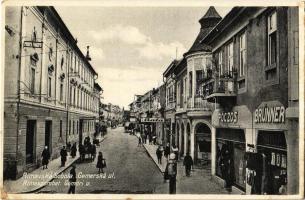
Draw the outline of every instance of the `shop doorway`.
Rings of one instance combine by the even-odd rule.
[[[246,187],[246,170],[245,151],[246,147],[245,142],[245,137],[244,130],[240,129],[226,129],[222,128],[216,130],[216,175],[227,181],[229,186],[233,185],[244,191]]]
[[[185,135],[184,130],[184,126],[182,122],[181,127],[181,148],[180,146],[181,150],[180,152],[182,157],[184,154],[184,144],[185,146],[184,142],[185,144],[184,133]]]
[[[84,122],[81,118],[79,121],[79,145],[82,144],[83,136],[83,124]]]
[[[203,123],[200,123],[196,125],[195,130],[195,139],[194,146],[195,144],[194,151],[195,149],[194,155],[194,159],[195,163],[210,163],[211,157],[211,131],[209,127],[207,125]]]
[[[46,121],[45,122],[45,146],[47,146],[50,153],[51,155],[52,153],[52,121],[48,120]]]
[[[187,127],[187,153],[190,153],[191,154],[190,148],[191,144],[191,140],[190,129],[190,125],[188,122]]]
[[[262,158],[261,166],[260,164],[261,172],[262,173],[258,173],[259,178],[255,185],[254,185],[257,191],[252,191],[252,193],[261,194],[279,194],[279,190],[282,185],[287,186],[287,145],[285,136],[284,131],[259,131],[257,139],[257,151]]]
[[[30,164],[34,162],[34,154],[35,144],[36,120],[29,120],[27,121],[26,138],[26,164]]]

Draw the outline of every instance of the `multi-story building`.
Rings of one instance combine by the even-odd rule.
[[[177,65],[182,61],[180,60],[173,60],[167,68],[163,74],[165,89],[165,99],[164,120],[165,118],[164,127],[164,140],[165,144],[169,143],[172,145],[176,145],[175,142],[175,133],[176,131],[175,126],[176,128],[175,121],[176,101],[176,74],[177,74],[175,70]]]
[[[204,99],[210,102],[216,102],[219,107],[212,113],[212,173],[219,177],[224,178],[219,161],[223,153],[227,151],[232,157],[232,172],[234,185],[247,193],[262,194],[278,194],[280,185],[287,184],[289,194],[298,193],[298,152],[299,147],[298,142],[298,61],[298,7],[234,7],[201,42],[210,46],[213,56],[212,77],[203,83]]]
[[[4,133],[4,170],[5,178],[16,178],[21,176],[23,172],[32,170],[40,165],[41,153],[44,146],[48,146],[53,159],[58,157],[60,148],[68,142],[82,141],[83,136],[89,135],[94,132],[94,123],[98,115],[98,105],[99,91],[94,88],[97,74],[89,62],[89,53],[85,57],[78,47],[76,41],[56,11],[53,7],[23,7],[6,7],[5,14],[5,69]]]
[[[201,27],[199,34],[189,51],[184,54],[184,58],[179,61],[173,61],[163,74],[166,87],[166,96],[165,119],[167,123],[166,129],[168,141],[179,146],[180,155],[190,152],[196,164],[205,164],[211,162],[211,172],[219,182],[230,179],[235,189],[248,194],[279,194],[279,186],[287,184],[289,194],[298,194],[298,160],[299,156],[298,117],[298,104],[299,100],[298,91],[298,7],[234,7],[222,20],[215,8],[210,7],[205,15],[199,20]],[[225,169],[222,164],[228,158],[230,165]]]

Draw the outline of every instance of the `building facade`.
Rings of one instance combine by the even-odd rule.
[[[89,56],[84,56],[78,47],[77,42],[73,37],[56,11],[53,7],[6,7],[5,14],[5,48],[5,60],[4,127],[4,172],[5,178],[18,178],[26,171],[30,171],[40,166],[41,153],[44,147],[48,145],[52,159],[59,157],[59,149],[68,143],[81,141],[84,136],[93,134],[95,128],[94,123],[98,116],[99,91],[94,90],[94,86],[97,74],[88,60]]]
[[[201,28],[198,35],[189,51],[185,53],[183,59],[173,61],[163,74],[166,87],[165,133],[170,142],[178,146],[181,157],[189,152],[197,165],[208,165],[215,178],[221,182],[225,180],[232,182],[232,188],[248,194],[278,194],[280,185],[287,185],[289,195],[298,193],[298,97],[298,7],[235,7],[222,19],[217,12],[214,7],[210,7],[206,13],[199,21]],[[228,160],[231,166],[223,169],[223,163]]]
[[[289,195],[298,193],[298,88],[298,7],[278,7],[274,8],[268,7],[252,8],[234,7],[201,42],[211,46],[213,57],[213,68],[212,77],[203,83],[204,98],[209,102],[216,102],[219,107],[213,111],[211,120],[212,130],[212,173],[218,177],[225,178],[221,168],[221,159],[227,151],[232,158],[232,172],[233,185],[250,194],[278,194],[280,185],[287,185]]]

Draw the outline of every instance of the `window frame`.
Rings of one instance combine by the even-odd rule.
[[[227,72],[229,76],[233,77],[234,60],[234,43],[232,39],[226,46],[227,50],[227,61],[226,59],[227,63],[226,61],[227,65]]]

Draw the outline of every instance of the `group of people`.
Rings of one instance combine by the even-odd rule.
[[[68,192],[70,195],[70,193],[74,194],[75,192],[76,178],[76,165],[74,164],[73,163],[70,171],[69,186]],[[48,146],[45,146],[43,150],[41,155],[42,159],[42,164],[43,168],[41,169],[48,169],[48,166],[51,156]],[[104,173],[103,169],[107,167],[106,163],[106,159],[103,156],[103,152],[99,151],[97,159],[96,168],[98,169],[98,173]],[[83,153],[83,149],[85,146],[90,147],[88,146],[93,147],[93,155],[97,154],[96,153],[96,146],[90,142],[90,138],[86,137],[84,141],[84,145],[80,144],[79,149],[80,156],[81,160],[83,156],[84,159]],[[68,152],[66,146],[65,147],[64,145],[60,151],[61,163],[61,167],[64,167],[67,160]],[[70,154],[73,159],[75,157],[77,152],[77,147],[75,142],[70,148]],[[95,160],[95,156],[91,156],[91,159]]]
[[[86,153],[87,154],[89,154],[89,157],[92,162],[95,159],[96,155],[96,145],[93,143],[91,143],[90,138],[91,137],[87,136],[84,141],[84,144],[80,144],[79,147],[80,158],[81,162],[85,160]]]
[[[173,145],[171,149],[169,143],[166,143],[168,144],[164,147],[161,145],[159,145],[156,151],[156,153],[158,160],[158,164],[162,164],[162,158],[163,154],[167,161],[168,161],[169,156],[171,152],[173,152],[175,156],[175,159],[178,160],[178,155],[179,151],[177,147],[175,146],[177,145]]]

